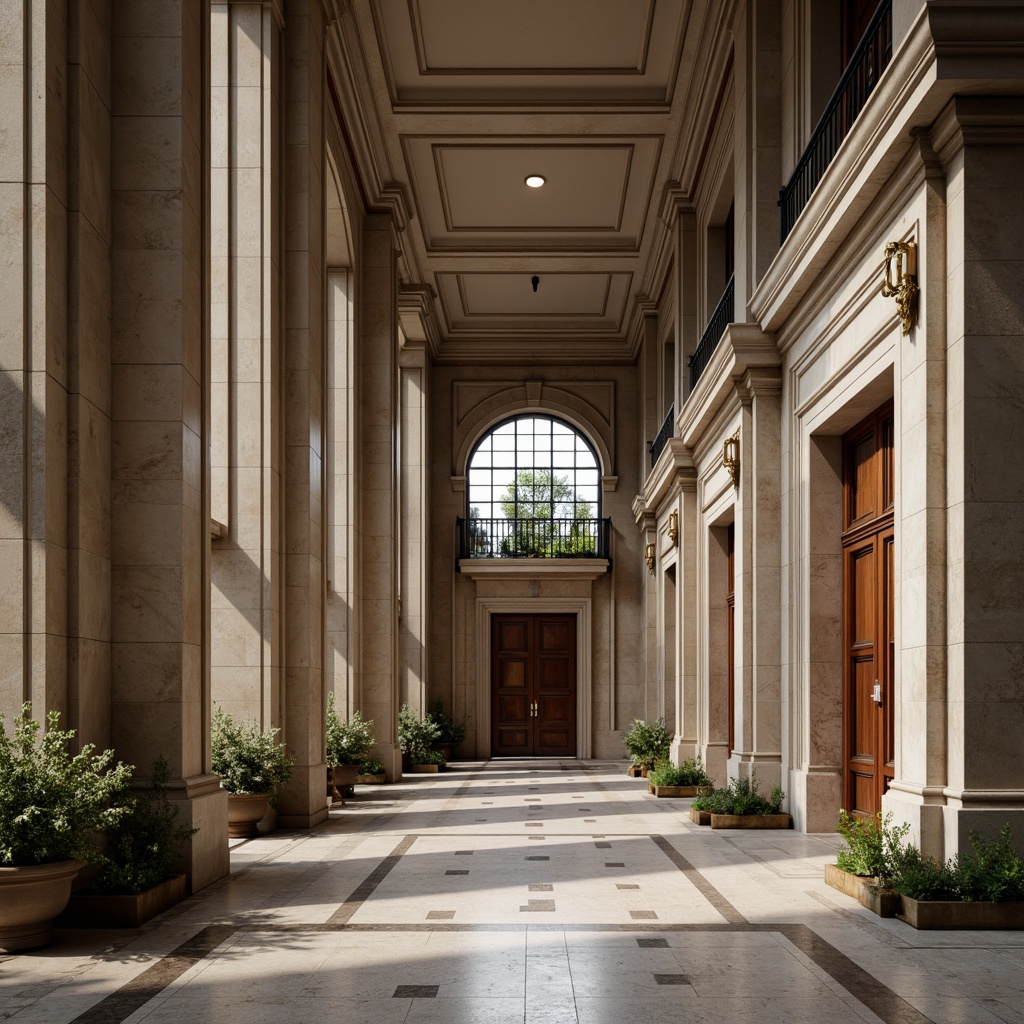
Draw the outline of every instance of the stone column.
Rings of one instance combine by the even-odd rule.
[[[211,558],[211,684],[213,700],[233,715],[269,726],[282,724],[281,657],[281,379],[279,183],[275,178],[279,140],[280,27],[274,5],[266,2],[217,2],[211,8],[211,513],[217,525]]]
[[[8,717],[17,714],[23,701],[32,699],[36,718],[49,709],[66,710],[68,603],[68,395],[69,381],[67,324],[68,220],[67,4],[37,0],[4,7],[4,26],[0,36],[0,297],[3,311],[0,321],[0,580],[0,708]],[[106,418],[105,395],[92,391],[100,422]],[[75,404],[75,422],[90,415]],[[100,359],[104,358],[106,338],[99,338]],[[97,537],[101,562],[105,539]],[[28,41],[31,63],[27,62],[24,42]],[[71,142],[80,138],[76,124]]]
[[[397,391],[398,315],[394,223],[390,214],[371,214],[364,219],[362,240],[361,305],[357,331],[360,448],[359,543],[361,596],[360,603],[360,700],[364,717],[373,718],[378,758],[384,763],[388,781],[401,777],[401,757],[397,740],[398,686],[398,571],[397,488],[399,411]]]
[[[781,579],[780,463],[781,381],[777,368],[749,369],[738,387],[743,410],[740,431],[740,487],[736,524],[736,672],[740,681],[736,703],[738,748],[730,757],[730,774],[748,775],[756,769],[762,791],[781,784],[781,621],[779,599]]]
[[[679,486],[677,501],[679,524],[676,587],[676,669],[675,690],[676,727],[671,755],[676,763],[695,755],[700,739],[697,665],[698,651],[696,614],[698,587],[697,581],[698,563],[696,547],[697,526],[699,515],[696,497],[696,472],[691,466],[684,471],[677,471]]]
[[[200,829],[184,855],[193,891],[228,872],[225,798],[209,768],[209,485],[205,454],[208,432],[207,392],[209,367],[204,251],[206,139],[204,105],[208,6],[201,0],[168,0],[157,8],[116,0],[112,9],[113,214],[112,639],[112,740],[120,756],[146,770],[158,753],[167,756],[185,820]]]
[[[326,589],[324,554],[324,402],[326,381],[323,175],[324,19],[320,0],[296,0],[288,6],[284,59],[285,131],[285,301],[284,386],[285,682],[283,734],[295,763],[292,780],[282,790],[278,821],[290,827],[310,827],[327,817],[324,715],[324,596]]]
[[[429,530],[427,472],[429,428],[427,420],[428,398],[428,372],[425,343],[411,341],[403,336],[399,357],[400,456],[399,495],[400,612],[399,617],[399,698],[420,710],[428,706],[427,665],[427,541]],[[445,702],[447,715],[456,718],[466,710],[454,708],[454,696],[450,687],[444,687],[437,695]]]
[[[737,322],[746,322],[748,301],[779,247],[778,196],[781,174],[781,19],[779,0],[745,0],[738,8],[733,27],[734,45],[734,94],[736,98],[734,167],[735,265],[735,314]]]

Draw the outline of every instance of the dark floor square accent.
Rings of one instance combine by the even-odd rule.
[[[553,900],[528,900],[528,904],[524,906],[520,905],[520,912],[555,912],[555,901]]]
[[[656,984],[661,985],[685,985],[689,984],[688,978],[684,975],[680,974],[653,974]]]
[[[596,842],[594,846],[598,849],[610,849],[612,845],[608,842]]]
[[[463,855],[471,855],[475,852],[471,850],[457,850],[454,855],[460,856]]]
[[[640,888],[639,884],[625,883],[617,883],[615,887],[619,890],[639,890]]]
[[[668,943],[666,938],[637,938],[637,943],[640,948],[668,948]]]
[[[659,918],[656,912],[648,910],[634,910],[629,912],[632,919],[635,920],[655,920]]]
[[[574,795],[573,794],[572,799],[583,799],[583,795]]]
[[[476,821],[474,822],[482,823],[486,823],[488,819],[484,818],[478,818],[474,820]]]
[[[482,806],[491,806],[493,805],[493,801],[484,801],[486,802],[482,802]]]
[[[592,812],[592,809],[583,807],[579,808],[578,807],[578,811],[582,813],[588,813]]]
[[[524,798],[524,802],[541,802],[541,798]]]
[[[596,819],[586,819],[585,818],[584,823],[596,823]]]
[[[436,998],[439,989],[439,985],[398,985],[393,995],[394,998]]]
[[[598,840],[599,839],[603,839],[606,837],[603,835],[592,835],[592,839]]]
[[[544,841],[545,837],[541,835],[531,835],[527,837],[530,840],[540,841]]]
[[[605,868],[620,868],[625,867],[624,862],[605,862]]]
[[[455,916],[456,911],[444,910],[436,910],[428,912],[426,920],[452,920]]]
[[[445,872],[446,875],[450,875],[459,876],[468,875],[470,871],[462,869],[450,869]]]
[[[548,892],[553,891],[553,885],[545,883],[533,883],[528,885],[528,890],[532,892]]]
[[[538,791],[540,787],[528,787],[528,791]]]
[[[549,861],[550,857],[546,855],[531,855],[524,858],[527,861]]]
[[[526,822],[523,827],[529,827],[536,828],[543,827],[543,822]]]

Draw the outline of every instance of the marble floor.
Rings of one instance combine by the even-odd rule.
[[[879,919],[823,883],[823,865],[832,859],[839,837],[788,832],[713,832],[688,821],[688,800],[656,800],[643,781],[626,778],[623,762],[493,761],[383,787],[363,787],[315,831],[280,831],[247,841],[233,841],[232,874],[137,931],[59,930],[51,948],[19,956],[0,956],[0,1019],[26,1024],[348,1024],[358,1022],[464,1024],[586,1024],[886,1022],[890,1024],[1024,1024],[1024,932],[918,932],[899,921]]]

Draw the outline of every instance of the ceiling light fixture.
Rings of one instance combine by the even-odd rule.
[[[535,175],[530,175],[525,178],[525,183],[532,188],[539,188],[545,184],[546,179],[542,176],[534,174]]]

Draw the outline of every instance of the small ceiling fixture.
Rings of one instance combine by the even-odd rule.
[[[534,174],[535,175],[530,175],[525,178],[525,183],[532,188],[538,188],[544,185],[546,180],[543,176]]]

